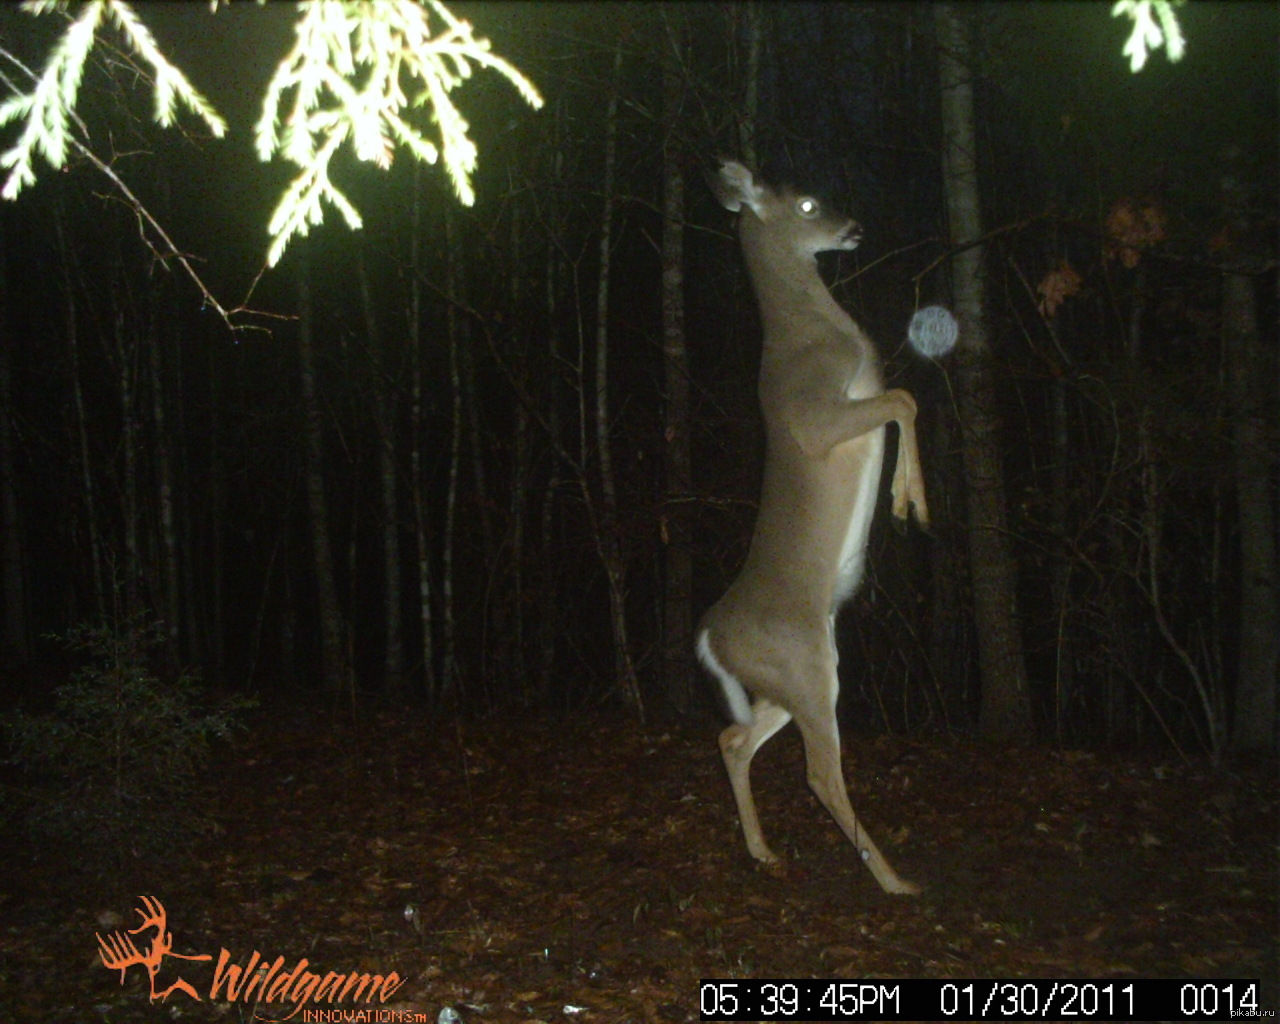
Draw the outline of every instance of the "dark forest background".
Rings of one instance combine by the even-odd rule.
[[[730,221],[702,180],[721,154],[753,160],[766,177],[826,194],[865,225],[861,248],[822,265],[842,302],[879,343],[889,381],[914,393],[934,534],[895,534],[881,505],[864,588],[840,619],[842,715],[856,730],[978,731],[984,684],[968,535],[964,353],[929,364],[903,344],[915,308],[954,301],[944,181],[937,8],[920,4],[456,5],[545,95],[535,112],[498,76],[480,72],[458,95],[481,153],[474,208],[459,206],[441,172],[401,156],[387,174],[347,159],[338,171],[367,220],[354,234],[333,215],[259,280],[236,333],[212,313],[105,178],[78,162],[0,207],[0,684],[5,702],[40,708],[76,660],[52,635],[84,623],[162,623],[156,673],[195,669],[215,688],[276,699],[413,703],[436,713],[621,707],[634,716],[709,715],[715,705],[692,660],[691,625],[739,569],[750,536],[764,444],[755,395],[760,326]],[[1176,66],[1159,53],[1135,76],[1119,52],[1128,28],[1103,5],[965,4],[985,246],[988,397],[998,431],[1003,533],[1016,575],[1005,613],[1015,627],[1031,710],[1020,737],[1073,746],[1163,744],[1192,755],[1274,744],[1276,669],[1276,353],[1277,9],[1273,4],[1190,4],[1180,10],[1190,50]],[[163,48],[234,124],[223,143],[152,124],[149,93],[122,62],[98,57],[81,93],[91,144],[161,221],[224,305],[234,305],[260,273],[267,220],[286,176],[253,158],[250,131],[264,84],[290,40],[293,7],[141,6]],[[58,24],[0,10],[0,40],[38,67]]]

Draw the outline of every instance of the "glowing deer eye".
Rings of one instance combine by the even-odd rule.
[[[819,205],[817,201],[808,197],[797,200],[796,209],[800,216],[805,218],[810,219],[818,215],[819,209]]]

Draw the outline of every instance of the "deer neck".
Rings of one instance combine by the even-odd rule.
[[[854,333],[856,329],[850,317],[833,298],[819,273],[816,258],[812,256],[800,257],[788,254],[785,258],[744,247],[764,329],[764,344],[767,349],[783,350],[803,346],[826,333],[797,329],[802,324],[817,320],[830,325],[843,334]]]

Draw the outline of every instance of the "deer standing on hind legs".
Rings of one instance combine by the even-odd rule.
[[[764,334],[759,393],[767,434],[764,480],[757,520],[744,568],[724,596],[703,617],[696,635],[696,655],[722,688],[734,721],[718,737],[748,849],[759,862],[778,861],[764,839],[750,789],[749,768],[755,752],[792,718],[803,735],[809,785],[851,841],[884,891],[912,895],[920,890],[896,873],[854,815],[843,779],[836,709],[838,690],[834,616],[861,582],[885,449],[885,424],[898,424],[899,444],[892,488],[893,514],[905,523],[910,506],[921,525],[927,526],[928,516],[914,426],[916,406],[909,392],[884,388],[873,343],[835,301],[817,271],[817,252],[854,249],[862,232],[853,220],[826,212],[815,198],[763,186],[745,166],[728,160],[711,183],[722,206],[738,214],[742,248],[759,305]]]

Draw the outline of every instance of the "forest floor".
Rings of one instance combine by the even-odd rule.
[[[402,984],[385,1005],[406,1015],[349,1019],[430,1020],[450,1005],[464,1022],[675,1022],[697,1020],[700,978],[1262,978],[1261,1008],[1277,1009],[1277,779],[1274,761],[1217,770],[1173,757],[986,748],[970,741],[845,738],[853,804],[900,873],[926,886],[917,898],[885,897],[807,787],[798,735],[790,728],[760,752],[753,775],[764,827],[789,869],[781,876],[754,868],[741,840],[712,725],[638,728],[616,717],[429,722],[409,714],[372,716],[355,728],[344,717],[287,713],[259,723],[217,754],[201,793],[211,831],[190,854],[139,865],[129,878],[94,874],[87,851],[35,849],[12,833],[0,842],[0,1021],[250,1020],[247,999],[210,996],[220,950],[242,965],[254,954],[315,972],[398,974]],[[212,954],[212,961],[163,960],[157,990],[184,978],[201,1002],[179,990],[154,1005],[144,967],[105,970],[95,937],[136,926],[142,896],[163,906],[175,954]],[[284,1019],[296,1005],[258,1006],[259,1019]],[[156,928],[133,938],[144,958]]]

